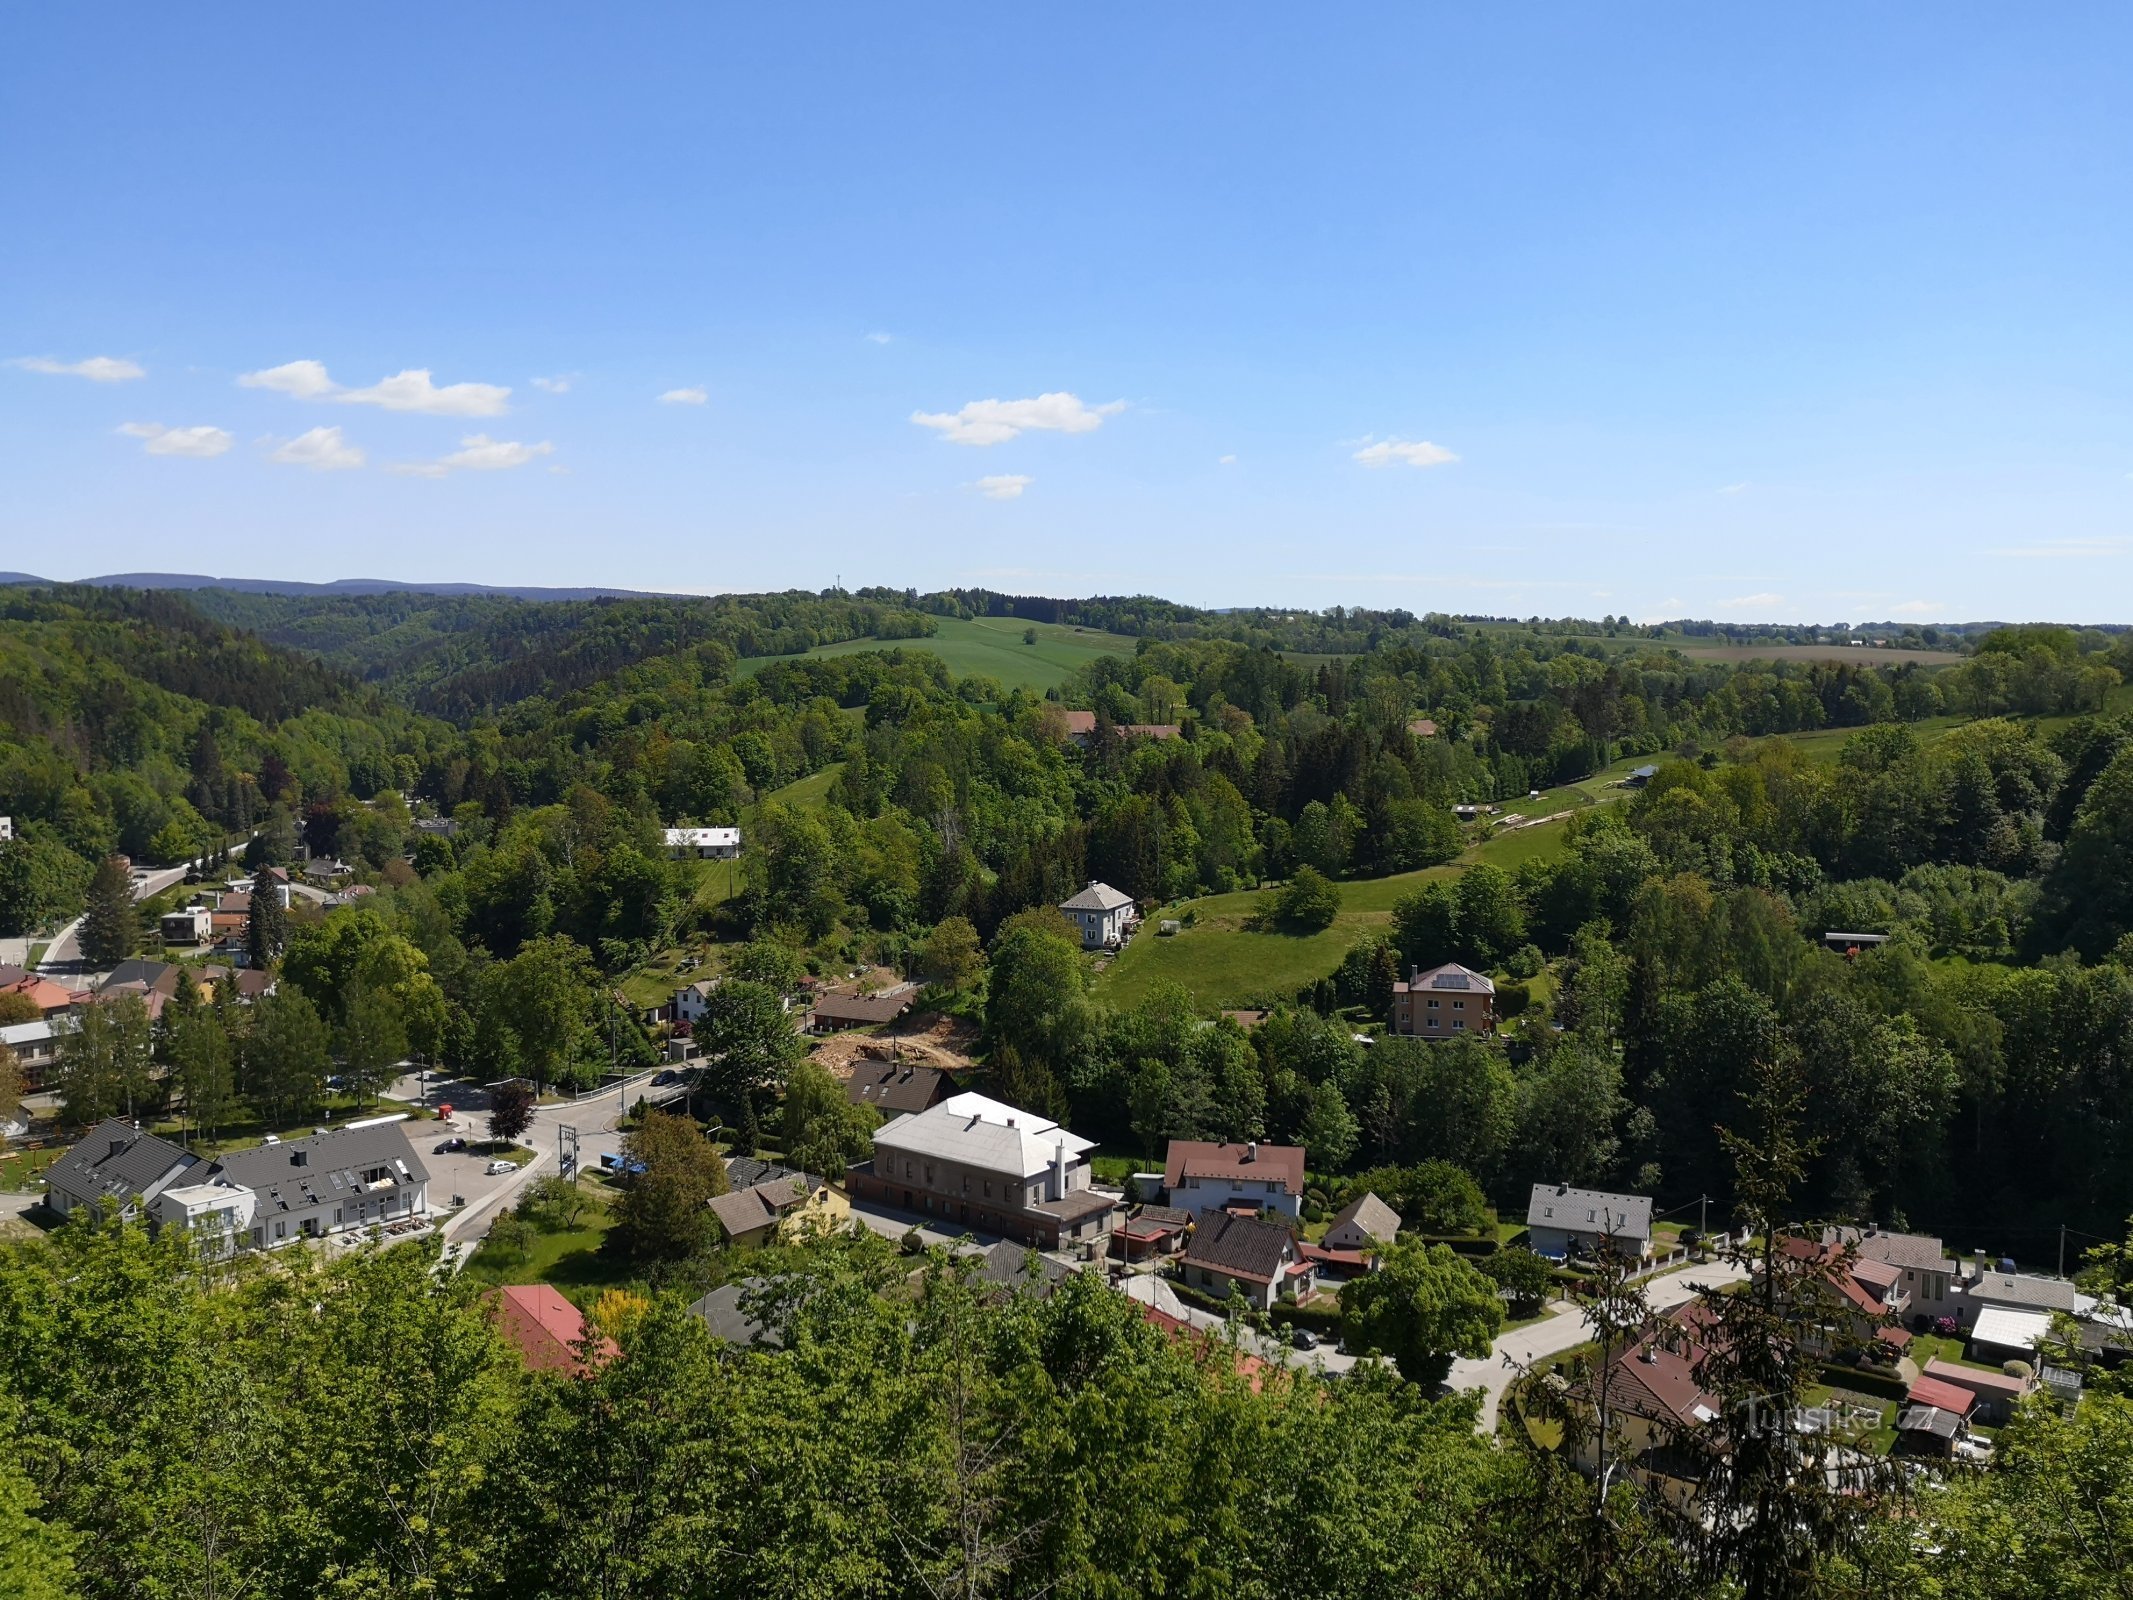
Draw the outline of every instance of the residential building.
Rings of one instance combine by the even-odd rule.
[[[1094,738],[1097,723],[1096,712],[1084,710],[1066,710],[1064,714],[1066,735],[1077,744],[1086,745]]]
[[[0,843],[10,842],[13,837],[12,817],[8,816],[0,816]]]
[[[850,1169],[848,1186],[852,1195],[1047,1248],[1105,1239],[1111,1230],[1116,1199],[1091,1190],[1088,1154],[1095,1144],[1043,1117],[967,1091],[918,1112],[898,1116],[874,1131],[872,1159]]]
[[[1182,1208],[1144,1205],[1134,1210],[1130,1216],[1118,1224],[1114,1240],[1114,1251],[1130,1263],[1177,1254],[1184,1246],[1194,1214]]]
[[[1811,1328],[1803,1342],[1819,1356],[1862,1352],[1874,1360],[1893,1363],[1911,1342],[1911,1332],[1891,1322],[1909,1307],[1901,1279],[1901,1269],[1887,1262],[1848,1254],[1844,1244],[1789,1236],[1779,1241],[1779,1251],[1803,1270],[1785,1273],[1789,1301]]]
[[[1700,1448],[1723,1413],[1720,1399],[1703,1386],[1702,1372],[1711,1352],[1706,1340],[1708,1313],[1694,1300],[1651,1327],[1610,1362],[1600,1380],[1604,1391],[1588,1380],[1574,1394],[1596,1417],[1603,1391],[1608,1423],[1604,1440],[1597,1425],[1577,1430],[1577,1462],[1587,1474],[1597,1474],[1603,1458],[1616,1462],[1635,1481],[1683,1508],[1701,1492],[1704,1462]]]
[[[550,1284],[509,1285],[490,1290],[482,1298],[499,1333],[518,1350],[528,1369],[583,1374],[619,1354],[618,1346],[604,1336],[589,1338],[585,1319],[575,1306]]]
[[[274,1248],[300,1240],[375,1226],[396,1233],[427,1224],[427,1174],[398,1121],[373,1122],[207,1158],[112,1118],[101,1125],[48,1171],[48,1204],[62,1215],[110,1200],[124,1216],[145,1215],[153,1227],[175,1222],[225,1230],[225,1248]],[[158,1205],[173,1187],[186,1191]]]
[[[919,993],[916,984],[906,983],[871,994],[818,993],[810,1003],[806,1024],[808,1032],[820,1034],[833,1033],[861,1027],[882,1025],[895,1020],[909,1010]]]
[[[1976,1406],[1970,1417],[1977,1423],[1988,1426],[2001,1426],[2010,1420],[2013,1408],[2037,1386],[2035,1380],[2011,1376],[2003,1372],[1936,1359],[1928,1360],[1922,1371],[1924,1377],[1967,1391],[1975,1398]]]
[[[13,1052],[21,1072],[25,1093],[39,1093],[51,1087],[62,1040],[79,1025],[74,1017],[63,1013],[39,1021],[0,1026],[0,1043]]]
[[[1420,738],[1428,738],[1436,736],[1439,728],[1434,720],[1427,718],[1417,718],[1409,721],[1407,728],[1410,734]]]
[[[1641,1259],[1651,1253],[1652,1201],[1649,1197],[1579,1189],[1564,1185],[1536,1184],[1532,1187],[1527,1218],[1530,1247],[1537,1253],[1555,1260],[1573,1254],[1592,1255],[1604,1244],[1619,1253],[1630,1253]]]
[[[893,1061],[858,1060],[844,1086],[851,1102],[874,1107],[884,1118],[928,1109],[953,1093],[954,1081],[948,1073],[936,1068]]]
[[[1124,942],[1138,918],[1133,897],[1097,880],[1090,880],[1086,888],[1061,904],[1058,909],[1079,929],[1084,949],[1115,948]]]
[[[1305,1298],[1315,1289],[1315,1268],[1302,1252],[1294,1232],[1284,1224],[1217,1211],[1203,1214],[1195,1226],[1180,1267],[1183,1282],[1219,1298],[1226,1298],[1233,1286],[1252,1307],[1269,1311],[1279,1300]]]
[[[1408,981],[1394,983],[1392,1025],[1395,1034],[1427,1038],[1445,1038],[1464,1033],[1493,1034],[1495,1022],[1495,991],[1492,979],[1455,962],[1427,970],[1414,969]]]
[[[799,1172],[787,1172],[713,1198],[708,1204],[730,1246],[760,1246],[811,1228],[827,1230],[849,1215],[849,1203],[822,1179]]]
[[[422,835],[447,839],[455,839],[462,826],[456,818],[440,817],[418,818],[413,825],[416,832]]]
[[[1399,1215],[1373,1193],[1365,1192],[1337,1213],[1319,1243],[1326,1249],[1340,1251],[1364,1251],[1392,1244],[1402,1223]]]
[[[246,1188],[210,1178],[192,1182],[193,1172],[188,1171],[143,1202],[151,1228],[158,1232],[167,1227],[176,1227],[193,1234],[195,1247],[206,1258],[220,1258],[242,1249],[256,1218],[257,1197]]]
[[[677,989],[671,1003],[672,1021],[689,1023],[692,1027],[701,1021],[708,1011],[709,1001],[720,980],[714,979],[698,979]]]
[[[53,1019],[68,1011],[75,1002],[74,993],[65,987],[41,976],[10,967],[15,976],[11,981],[0,982],[0,990],[27,996],[46,1019]]]
[[[1964,1280],[1962,1265],[1949,1257],[1940,1238],[1887,1231],[1876,1227],[1826,1229],[1822,1236],[1824,1244],[1851,1245],[1860,1261],[1877,1261],[1899,1269],[1900,1287],[1908,1302],[1906,1309],[1911,1315],[1932,1318],[1958,1316]]]
[[[713,1337],[730,1345],[782,1349],[782,1336],[778,1327],[765,1321],[759,1297],[772,1287],[770,1279],[752,1277],[711,1290],[688,1307],[688,1313],[703,1321]]]
[[[1009,1241],[1001,1241],[978,1253],[978,1264],[972,1275],[972,1284],[989,1298],[1004,1299],[1017,1294],[1025,1294],[1040,1300],[1048,1298],[1076,1269],[1037,1252],[1027,1245]]]
[[[664,830],[664,842],[670,857],[721,860],[734,860],[741,852],[741,838],[739,829],[734,827],[671,827]]]
[[[1293,1220],[1300,1217],[1305,1174],[1305,1150],[1301,1147],[1244,1142],[1240,1143],[1171,1140],[1166,1150],[1165,1181],[1168,1204],[1198,1215],[1229,1209],[1274,1212]]]
[[[1968,1315],[1960,1320],[1973,1323],[1988,1307],[1999,1307],[2021,1311],[2074,1314],[2077,1309],[2076,1288],[2069,1280],[1994,1270],[1978,1272],[1965,1288],[1964,1299]]]
[[[140,958],[130,958],[119,963],[105,979],[102,991],[138,984],[143,991],[159,993],[167,997],[175,994],[181,970],[176,964]]]
[[[208,906],[195,904],[165,913],[159,919],[159,934],[165,944],[199,944],[208,942],[212,935],[212,914]]]
[[[1621,780],[1622,786],[1630,788],[1643,788],[1657,775],[1657,765],[1645,764],[1635,768]]]
[[[2016,1360],[2033,1363],[2038,1360],[2038,1346],[2050,1336],[2051,1312],[1988,1304],[1978,1310],[1970,1326],[1968,1351],[1971,1359],[1983,1362],[2001,1362]]]

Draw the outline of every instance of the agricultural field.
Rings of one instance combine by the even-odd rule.
[[[1009,688],[1020,687],[1040,692],[1062,685],[1079,667],[1097,655],[1132,653],[1138,641],[1128,636],[1047,623],[1034,623],[1011,617],[964,619],[937,617],[938,631],[932,638],[900,640],[851,640],[817,648],[810,655],[832,656],[891,649],[922,651],[939,656],[955,676],[990,676]],[[759,671],[771,661],[790,657],[744,658],[736,668],[743,676]],[[1036,643],[1024,643],[1025,633],[1034,628]]]

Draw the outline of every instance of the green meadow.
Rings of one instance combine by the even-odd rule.
[[[1137,642],[1129,636],[1011,618],[942,619],[937,617],[938,631],[931,638],[902,640],[850,640],[816,648],[809,656],[835,656],[890,649],[920,650],[940,657],[954,675],[992,677],[1009,688],[1020,687],[1040,692],[1062,685],[1083,664],[1099,655],[1132,653]],[[798,659],[794,657],[752,657],[737,664],[742,676],[758,672],[772,661]],[[1025,633],[1034,628],[1036,643],[1025,643]]]

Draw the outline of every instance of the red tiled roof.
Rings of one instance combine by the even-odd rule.
[[[1206,1359],[1217,1345],[1209,1333],[1180,1318],[1171,1315],[1143,1302],[1139,1306],[1145,1319],[1177,1341],[1189,1345],[1197,1358]],[[1269,1367],[1264,1360],[1241,1349],[1234,1351],[1234,1370],[1247,1379],[1255,1393],[1262,1389]]]
[[[1171,1140],[1166,1151],[1166,1186],[1175,1193],[1186,1176],[1232,1180],[1281,1180],[1286,1194],[1301,1195],[1304,1186],[1305,1152],[1302,1147],[1259,1144],[1255,1150],[1248,1144]]]
[[[1936,1358],[1928,1361],[1923,1371],[1924,1377],[1981,1392],[2018,1398],[2028,1392],[2032,1382],[2000,1372],[1962,1366]]]
[[[1331,1249],[1304,1241],[1299,1247],[1305,1260],[1361,1269],[1368,1266],[1368,1258],[1363,1251]]]
[[[1970,1390],[1936,1378],[1922,1376],[1912,1382],[1907,1392],[1909,1404],[1927,1406],[1951,1412],[1959,1416],[1967,1416],[1976,1404],[1976,1395]]]
[[[1096,727],[1096,715],[1093,711],[1079,710],[1066,710],[1064,714],[1066,730],[1071,736],[1081,736],[1093,734]]]
[[[505,1285],[489,1294],[497,1329],[519,1349],[528,1366],[536,1370],[585,1371],[586,1355],[579,1353],[587,1335],[583,1315],[551,1285]],[[611,1359],[619,1352],[613,1342],[603,1337],[595,1342],[588,1353],[596,1362]]]

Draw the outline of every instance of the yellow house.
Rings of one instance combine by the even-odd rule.
[[[808,1233],[832,1231],[851,1215],[848,1199],[822,1179],[804,1174],[789,1174],[711,1199],[709,1205],[731,1246],[758,1246]]]

